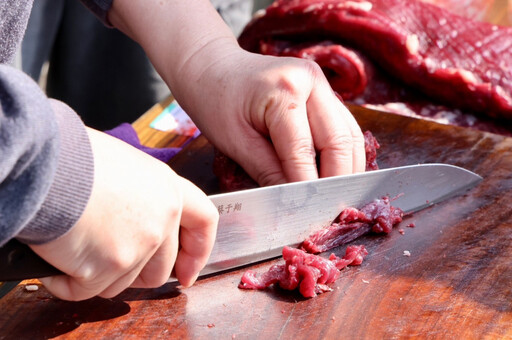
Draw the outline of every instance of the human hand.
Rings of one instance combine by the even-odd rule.
[[[189,1],[172,0],[148,6],[145,0],[115,1],[109,15],[109,20],[116,27],[141,44],[159,73],[170,87],[174,96],[208,139],[225,154],[237,162],[261,185],[267,185],[365,171],[364,137],[354,118],[343,104],[337,99],[320,68],[316,63],[303,59],[266,56],[249,53],[240,48],[235,38],[207,0]],[[316,152],[320,157],[320,170],[316,168]]]
[[[210,60],[206,69],[190,70],[182,78],[191,80],[192,87],[179,87],[175,93],[180,103],[192,117],[204,135],[224,153],[236,161],[261,185],[267,185],[293,181],[305,180],[364,171],[365,167],[364,137],[353,116],[335,95],[317,64],[306,60],[291,58],[262,56],[246,52],[238,48],[227,48],[220,60]],[[320,169],[316,168],[316,152],[320,157]]]
[[[84,213],[74,227],[60,238],[42,245],[31,245],[32,249],[48,262],[67,274],[41,279],[46,288],[56,296],[66,300],[81,300],[96,296],[108,298],[115,296],[128,287],[147,288],[160,286],[168,280],[173,269],[179,282],[185,286],[191,286],[206,263],[213,246],[218,219],[218,212],[206,195],[190,182],[174,173],[167,165],[116,139],[88,128],[95,162],[95,174],[92,194]]]

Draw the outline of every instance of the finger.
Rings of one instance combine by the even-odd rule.
[[[364,137],[355,119],[345,106],[336,97],[330,88],[326,80],[320,79],[317,86],[313,89],[308,102],[308,110],[309,118],[316,149],[320,154],[320,177],[326,177],[364,171],[365,167]]]
[[[165,283],[169,279],[176,257],[178,245],[178,234],[179,228],[173,228],[176,232],[164,240],[160,246],[154,253],[150,253],[133,266],[130,270],[122,272],[126,273],[113,281],[111,285],[101,292],[99,296],[105,298],[111,298],[116,296],[129,287],[136,288],[154,288],[159,287]]]
[[[100,296],[106,298],[110,298],[116,296],[129,286],[137,277],[147,261],[151,254],[145,259],[143,259],[137,263],[131,264],[129,268],[125,268],[122,270],[114,270],[109,267],[108,271],[97,272],[93,275],[89,275],[85,272],[82,272],[82,277],[76,277],[65,275],[61,275],[50,277],[40,279],[47,289],[54,295],[64,300],[79,301],[91,298],[95,296]]]
[[[79,301],[88,299],[98,295],[109,285],[106,284],[102,286],[95,284],[85,284],[76,280],[75,278],[65,275],[59,275],[57,276],[47,277],[39,279],[51,294],[61,299],[71,301]]]
[[[149,253],[137,263],[131,264],[130,268],[119,271],[121,275],[111,278],[111,284],[97,295],[104,298],[111,298],[118,295],[128,287],[137,288],[155,288],[164,284],[170,276],[171,270],[176,258],[176,254],[178,245],[178,235],[179,228],[174,228],[175,234],[165,239],[157,250],[153,253]]]
[[[61,299],[71,301],[78,301],[89,298],[95,296],[93,291],[91,294],[84,293],[77,296],[72,293],[75,289],[70,288],[73,286],[71,282],[72,278],[68,276],[64,275],[60,275],[56,276],[46,277],[39,279],[48,291],[53,295]]]
[[[178,253],[175,268],[177,278],[182,285],[186,287],[191,286],[195,281],[199,273],[205,266],[212,250],[214,244],[219,216],[216,208],[203,192],[187,180],[183,179],[183,206],[179,239],[180,237],[180,249]]]
[[[261,186],[265,186],[286,183],[287,181],[282,169],[281,163],[273,146],[267,138],[249,126],[243,127],[242,125],[241,129],[243,138],[231,142],[228,148],[236,145],[237,150],[231,150],[233,153],[225,152],[234,160]],[[242,152],[250,153],[243,156]]]
[[[144,267],[136,279],[130,286],[133,288],[155,288],[160,286],[167,282],[171,275],[172,270],[177,257],[178,247],[178,234],[179,228],[175,228],[176,232],[170,237],[162,243],[162,245]]]
[[[267,118],[269,133],[287,180],[291,182],[314,179],[318,178],[315,156],[315,149],[306,110],[306,100],[289,96],[283,96],[281,101],[269,107],[265,115]]]
[[[110,285],[97,295],[104,298],[113,298],[132,285],[135,280],[137,279],[147,260],[143,260],[134,266],[131,270],[124,272],[124,274],[114,279]]]

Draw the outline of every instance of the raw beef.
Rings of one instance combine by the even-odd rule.
[[[347,243],[371,231],[378,233],[389,233],[394,225],[402,221],[403,213],[401,209],[391,206],[388,196],[378,199],[366,205],[360,210],[351,207],[343,210],[337,221],[327,228],[322,229],[310,236],[302,243],[301,248],[310,253],[318,253],[323,252]]]
[[[248,24],[239,39],[241,46],[252,51],[276,55],[292,55],[316,60],[323,68],[334,89],[343,97],[359,104],[369,104],[382,109],[390,110],[404,114],[408,112],[465,126],[476,126],[488,131],[501,132],[499,125],[484,120],[480,127],[475,117],[466,113],[474,112],[495,119],[512,120],[512,29],[475,21],[452,14],[441,8],[420,1],[406,0],[335,1],[331,0],[279,0]]]
[[[349,265],[360,265],[367,252],[364,246],[350,246],[346,248],[346,253],[343,258],[339,258],[333,254],[328,259],[315,255],[309,254],[302,250],[289,247],[283,247],[283,258],[286,263],[274,265],[266,272],[258,277],[254,271],[249,270],[244,273],[238,288],[247,289],[263,289],[275,283],[279,284],[280,287],[287,290],[294,290],[298,287],[301,294],[305,297],[313,297],[320,293],[332,290],[327,284],[334,282],[340,276],[340,270]]]
[[[259,187],[258,184],[244,171],[242,167],[217,149],[214,149],[213,172],[218,179],[219,187],[221,192],[228,192]]]
[[[364,56],[352,50],[330,41],[326,41],[300,44],[293,44],[287,41],[271,40],[261,40],[259,50],[262,54],[280,56],[289,56],[312,60],[321,66],[328,77],[332,88],[344,99],[352,99],[365,91],[368,81],[366,68],[369,61],[364,61]]]
[[[453,13],[472,19],[482,21],[485,19],[485,16],[491,8],[495,2],[495,0],[420,0],[424,2],[433,4],[446,9]]]
[[[274,265],[266,272],[258,276],[251,270],[245,271],[238,288],[249,289],[263,289],[277,282],[282,289],[293,290],[298,287],[301,294],[305,297],[313,297],[320,293],[332,290],[327,284],[334,282],[340,275],[339,271],[349,265],[360,265],[368,253],[364,246],[348,246],[344,258],[339,258],[332,253],[328,259],[313,254],[329,250],[347,243],[362,235],[371,231],[378,233],[389,233],[394,225],[402,221],[403,212],[399,209],[391,206],[388,198],[384,197],[368,204],[360,210],[353,208],[347,208],[340,215],[337,222],[332,224],[329,228],[322,229],[309,237],[303,242],[300,250],[288,247],[283,247],[283,257],[285,264]]]
[[[434,121],[440,123],[472,128],[505,135],[512,135],[512,128],[509,124],[497,123],[495,119],[487,117],[478,117],[474,114],[455,108],[433,103],[431,99],[424,96],[417,90],[406,86],[384,72],[362,53],[356,50],[336,44],[331,41],[324,41],[316,43],[311,43],[294,44],[288,41],[265,40],[260,42],[260,53],[278,56],[292,56],[312,60],[319,64],[328,78],[332,88],[347,102],[386,112]]]
[[[236,163],[217,149],[214,150],[213,172],[219,180],[219,187],[222,192],[227,192],[245,189],[254,188],[258,186],[243,169],[243,168]],[[377,149],[381,147],[370,131],[364,132],[366,161],[366,170],[375,170],[379,168],[376,160],[377,154]]]
[[[380,147],[380,146],[377,140],[370,131],[365,131],[364,134],[365,147],[366,167],[365,171],[375,170],[379,169],[377,161],[377,151]]]

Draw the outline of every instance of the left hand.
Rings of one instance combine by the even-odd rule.
[[[141,44],[158,71],[170,87],[174,96],[210,141],[224,153],[237,162],[261,185],[267,185],[365,171],[364,139],[361,130],[350,113],[334,94],[320,68],[316,63],[304,59],[265,56],[249,53],[240,48],[235,38],[208,0],[183,1],[179,0],[170,0],[163,2],[141,0],[115,1],[108,17],[113,25]],[[320,153],[320,170],[316,168],[315,154]]]
[[[196,78],[193,84],[178,100],[191,115],[199,128],[214,145],[237,162],[261,185],[266,185],[305,180],[364,171],[365,167],[364,139],[360,128],[352,115],[335,95],[318,65],[313,62],[301,59],[255,55],[236,48],[221,60],[214,62]],[[316,153],[320,154],[320,169],[316,167]]]

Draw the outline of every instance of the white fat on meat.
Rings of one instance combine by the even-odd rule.
[[[323,4],[319,3],[315,4],[312,4],[307,7],[303,10],[303,13],[307,13],[312,12],[323,7]]]
[[[477,85],[481,82],[473,72],[467,70],[461,69],[448,68],[447,71],[449,73],[460,76],[464,81],[466,84],[471,85]]]
[[[415,34],[411,34],[407,36],[407,37],[405,45],[410,54],[414,55],[418,55],[419,49],[419,39],[417,35]]]
[[[372,7],[373,9],[373,5],[371,2],[365,1],[355,2],[357,1],[346,1],[346,2],[338,4],[337,7],[340,8],[345,8],[361,10],[367,12],[371,11]]]
[[[261,10],[257,10],[253,15],[253,18],[256,19],[258,19],[265,16],[266,14],[266,9],[259,9]]]
[[[496,86],[495,88],[495,92],[502,98],[504,99],[507,104],[507,106],[512,107],[512,97],[500,86]]]

